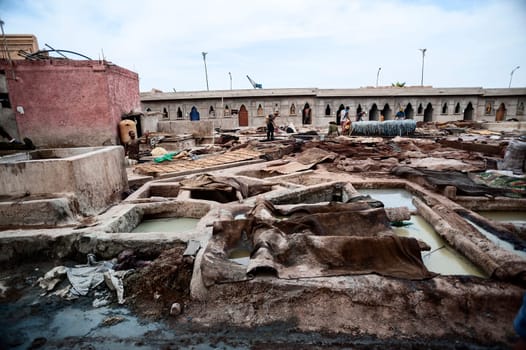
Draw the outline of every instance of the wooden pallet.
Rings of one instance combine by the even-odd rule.
[[[262,154],[260,152],[248,149],[238,149],[238,150],[221,154],[207,156],[207,157],[195,160],[175,159],[171,161],[167,161],[160,163],[148,163],[135,166],[134,172],[144,175],[157,176],[169,173],[176,173],[174,174],[200,169],[204,169],[237,162],[255,159],[259,158]]]

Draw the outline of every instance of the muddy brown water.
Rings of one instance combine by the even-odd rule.
[[[121,349],[125,350],[140,349],[277,349],[419,349],[487,349],[506,348],[501,344],[486,344],[460,339],[414,339],[403,336],[399,338],[380,339],[373,336],[324,332],[302,332],[297,330],[297,322],[293,319],[285,321],[277,321],[253,327],[243,327],[226,324],[215,326],[197,324],[189,315],[183,314],[177,317],[170,317],[167,309],[164,317],[155,320],[139,316],[126,305],[120,306],[114,301],[109,305],[97,308],[92,306],[93,294],[70,301],[56,297],[44,296],[42,290],[36,284],[38,278],[58,264],[71,266],[77,262],[63,262],[27,262],[13,268],[0,267],[0,282],[8,291],[0,291],[0,349]],[[228,313],[228,301],[223,312]]]

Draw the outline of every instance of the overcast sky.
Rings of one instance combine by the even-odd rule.
[[[312,0],[186,0],[182,1],[138,0],[40,0],[0,0],[0,18],[5,22],[4,29],[7,34],[35,34],[42,50],[47,43],[55,48],[76,51],[97,60],[103,54],[107,60],[139,73],[141,92],[154,88],[169,91],[207,90],[202,52],[207,52],[206,60],[210,90],[230,89],[229,71],[234,89],[252,88],[246,74],[266,88],[316,87],[321,88],[353,88],[375,85],[379,67],[379,85],[389,85],[394,82],[404,82],[408,85],[420,85],[422,62],[421,48],[427,48],[424,70],[424,84],[436,87],[508,87],[511,69],[521,66],[513,75],[512,87],[526,87],[526,0]]]

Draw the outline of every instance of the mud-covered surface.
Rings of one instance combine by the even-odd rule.
[[[148,266],[137,271],[125,281],[126,304],[119,306],[114,297],[109,305],[96,308],[92,304],[97,293],[106,293],[102,288],[76,300],[67,301],[56,296],[45,296],[37,284],[37,279],[54,266],[60,264],[71,265],[75,262],[54,262],[26,263],[17,267],[0,271],[0,349],[285,349],[382,349],[386,348],[443,349],[504,349],[514,342],[515,336],[510,325],[504,324],[507,317],[512,317],[520,302],[516,287],[481,281],[475,278],[451,279],[404,284],[406,289],[401,290],[397,280],[374,276],[360,276],[350,286],[344,278],[336,278],[321,288],[318,281],[271,283],[265,279],[246,283],[228,284],[212,287],[208,301],[191,301],[189,297],[189,285],[194,259],[182,257],[181,249],[175,248],[164,252]],[[174,316],[169,315],[170,305],[175,302],[183,304],[182,313]],[[473,293],[459,303],[455,302],[463,289],[472,289]],[[458,285],[448,296],[449,284]],[[413,310],[402,310],[405,305],[413,305]],[[416,331],[419,327],[426,331]]]

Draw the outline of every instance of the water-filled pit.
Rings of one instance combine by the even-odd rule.
[[[144,220],[137,225],[132,231],[132,233],[138,233],[161,232],[177,232],[179,233],[192,231],[197,225],[200,219],[184,217],[172,217],[170,218],[160,218],[148,219]]]
[[[428,270],[445,275],[470,275],[482,277],[487,277],[484,272],[478,268],[466,258],[450,247],[422,217],[418,215],[411,215],[410,225],[399,227],[392,227],[397,235],[416,238],[428,244],[432,249],[428,252],[422,252],[422,259]]]
[[[487,218],[495,221],[516,224],[521,224],[526,225],[526,211],[481,211],[477,213]]]
[[[451,247],[439,236],[429,223],[419,215],[412,215],[411,220],[407,222],[409,225],[398,227],[393,227],[393,229],[398,235],[412,237],[422,240],[431,247],[431,251],[422,253],[422,259],[427,268],[431,271],[446,275],[470,275],[482,277],[487,277],[483,271],[478,268],[466,258]],[[396,188],[366,189],[358,189],[361,194],[368,195],[377,200],[381,201],[386,208],[399,207],[404,206],[412,210],[417,210],[412,201],[412,194],[404,189]]]
[[[526,252],[521,250],[515,249],[513,244],[505,240],[501,239],[492,233],[470,220],[465,219],[467,223],[468,223],[479,231],[483,235],[498,247],[508,251],[524,258],[526,258]]]
[[[416,209],[412,203],[412,194],[404,189],[397,188],[393,188],[371,189],[362,188],[357,190],[364,195],[368,195],[374,199],[378,200],[382,202],[386,208],[402,207],[405,206],[410,210],[414,210]]]

